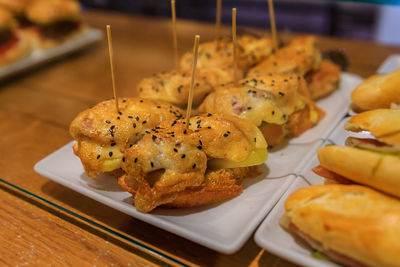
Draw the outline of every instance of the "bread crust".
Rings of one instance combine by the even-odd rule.
[[[390,108],[391,103],[400,104],[400,69],[388,74],[377,74],[370,77],[363,82],[357,87],[352,91],[351,98],[353,102],[359,109],[363,110],[367,110],[383,108]]]
[[[318,150],[318,157],[320,164],[327,169],[358,183],[370,186],[377,189],[395,196],[400,197],[400,156],[388,155],[362,149],[352,147],[340,146],[328,146]]]
[[[361,113],[354,116],[346,123],[345,128],[347,130],[357,132],[366,130],[371,132],[379,141],[389,144],[394,145],[400,145],[400,110],[386,109],[378,109]]]
[[[323,248],[337,252],[370,266],[400,266],[400,244],[399,240],[400,232],[400,201],[363,186],[353,185],[321,185],[302,188],[295,192],[286,200],[285,207],[286,213],[292,223],[303,232],[322,243]]]

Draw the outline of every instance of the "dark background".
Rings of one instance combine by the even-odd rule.
[[[381,5],[355,2],[296,0],[275,0],[274,3],[278,30],[284,30],[294,32],[309,33],[367,40],[376,40],[376,31],[380,16]],[[170,17],[170,0],[84,0],[80,2],[87,8],[97,8],[117,11],[120,12],[153,16]],[[227,24],[231,24],[231,8],[235,6],[238,10],[237,24],[241,26],[250,26],[264,28],[269,28],[269,21],[267,0],[222,0],[223,7],[222,18],[223,23]],[[216,0],[176,0],[177,18],[183,18],[211,22],[215,21],[215,12]]]

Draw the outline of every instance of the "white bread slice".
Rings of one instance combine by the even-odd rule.
[[[325,148],[318,149],[318,157],[321,165],[327,169],[358,183],[370,186],[377,189],[395,196],[400,197],[400,156],[390,155],[352,147],[338,146],[326,146]]]
[[[302,232],[320,243],[324,251],[333,251],[349,257],[368,266],[400,266],[400,201],[363,186],[353,185],[322,185],[302,188],[292,194],[286,201],[285,206],[286,214],[291,222]]]
[[[383,108],[390,108],[391,103],[400,104],[400,69],[388,74],[377,74],[370,77],[363,82],[357,87],[353,91],[351,95],[351,99],[356,106],[362,110],[367,110]]]

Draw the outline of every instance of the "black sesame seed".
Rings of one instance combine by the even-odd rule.
[[[152,162],[150,162],[151,167],[153,168],[154,167],[154,163]]]
[[[254,139],[254,142],[256,142],[256,136]]]
[[[97,157],[98,160],[100,157],[100,153]]]
[[[211,129],[211,126],[208,126],[207,129]]]
[[[276,114],[275,113],[274,109],[272,112],[272,115]]]
[[[228,137],[228,134],[226,133],[222,136],[227,137]]]
[[[110,124],[110,121],[108,120],[104,121],[108,124]]]
[[[160,109],[162,107],[158,105],[157,108]]]
[[[172,128],[177,122],[176,119],[171,125]],[[189,123],[189,125],[190,125],[190,124]]]
[[[129,144],[129,147],[132,147],[133,145],[134,144]]]
[[[230,134],[230,131],[227,131],[228,134]]]
[[[155,135],[152,135],[152,139],[154,142],[157,138]]]
[[[146,129],[145,133],[148,134],[151,132],[147,130]]]
[[[201,122],[201,120],[199,120],[195,123],[200,124]]]
[[[202,145],[202,141],[200,140],[199,139],[199,144]]]
[[[131,119],[134,117],[130,115],[127,117]]]
[[[120,120],[120,117],[118,115],[117,120]]]
[[[109,152],[109,156],[112,157],[113,153],[114,152]]]
[[[185,153],[184,155],[183,153],[181,156],[182,159],[186,157]]]
[[[198,148],[196,149],[202,150],[202,146],[200,145],[196,147]]]
[[[286,95],[282,92],[279,92],[280,97],[281,96],[282,96]]]
[[[115,146],[116,144],[117,143],[113,142],[112,141],[111,146]]]
[[[173,135],[172,133],[171,137],[175,137],[174,133]]]
[[[284,82],[288,82],[288,80],[286,79],[284,79]]]
[[[248,105],[247,110],[251,110],[251,106],[249,106]]]
[[[139,121],[139,117],[137,115],[135,119],[137,120],[135,121]]]
[[[125,103],[127,100],[125,99],[121,100]]]
[[[143,103],[143,100],[140,100],[140,103]]]
[[[185,134],[187,134],[187,130],[186,129],[182,132]]]
[[[134,161],[134,163],[137,163],[138,159],[139,158],[135,158]]]
[[[174,150],[173,148],[174,152],[178,152],[178,151],[175,147]]]
[[[208,113],[207,116],[208,117],[212,116],[212,114],[210,113]]]
[[[142,123],[142,124],[146,124],[147,122],[145,119]]]
[[[118,114],[121,115],[122,115],[122,112],[119,111]]]
[[[122,162],[125,162],[125,157],[123,157],[122,160]]]
[[[193,170],[194,169],[196,168],[196,164],[194,163],[192,166]]]

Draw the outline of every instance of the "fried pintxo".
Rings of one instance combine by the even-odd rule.
[[[241,181],[247,177],[254,177],[257,173],[256,165],[264,163],[267,158],[267,144],[261,132],[251,122],[233,116],[209,115],[193,116],[187,129],[184,119],[164,121],[157,127],[151,129],[149,133],[144,135],[142,139],[130,148],[125,151],[122,167],[127,174],[118,179],[121,187],[134,195],[136,209],[141,212],[149,212],[158,206],[165,205],[172,207],[190,207],[208,204],[234,197],[242,192]]]
[[[280,144],[288,137],[295,137],[317,124],[323,118],[325,113],[309,98],[309,94],[305,80],[301,76],[293,74],[273,74],[261,77],[241,80],[237,83],[232,83],[216,88],[215,92],[210,94],[199,107],[199,112],[212,112],[218,114],[234,115],[249,120],[262,131],[266,140],[270,146],[275,146]]]
[[[118,101],[120,111],[117,113],[114,100],[109,100],[101,102],[93,107],[82,112],[73,120],[70,126],[70,133],[76,142],[73,148],[76,155],[80,158],[83,165],[88,176],[92,178],[97,178],[100,173],[108,173],[120,170],[120,164],[125,150],[132,146],[153,128],[165,120],[172,119],[178,119],[182,117],[182,110],[162,101],[145,100],[138,98],[121,98]]]

